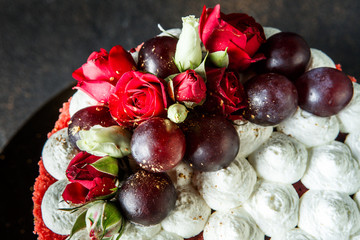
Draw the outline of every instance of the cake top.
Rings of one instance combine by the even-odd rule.
[[[78,91],[71,99],[69,110],[71,118],[67,127],[53,134],[43,148],[44,167],[58,181],[46,192],[42,205],[43,218],[47,227],[55,233],[75,239],[84,234],[91,239],[130,239],[146,237],[150,239],[180,239],[198,236],[204,231],[204,239],[238,239],[241,235],[245,239],[262,239],[266,236],[286,235],[298,225],[301,204],[293,184],[303,178],[310,191],[338,191],[345,196],[358,192],[360,185],[345,175],[360,176],[359,161],[351,156],[351,151],[345,144],[334,141],[340,130],[341,123],[358,117],[354,102],[358,99],[351,79],[337,67],[327,55],[316,49],[311,49],[303,38],[296,33],[285,32],[272,28],[264,28],[251,17],[243,13],[223,14],[219,4],[212,8],[204,8],[199,19],[192,15],[182,18],[182,28],[166,30],[129,51],[117,44],[108,52],[104,49],[91,53],[86,62],[73,73]],[[332,164],[331,172],[323,170],[318,162],[328,162]],[[357,126],[346,124],[348,132],[360,131]],[[244,229],[235,230],[230,227],[232,221]],[[340,165],[334,158],[345,153]],[[298,232],[318,233],[306,230],[307,224]],[[349,237],[355,231],[352,226],[347,230]],[[229,225],[218,227],[222,220]],[[341,173],[342,178],[330,174]]]

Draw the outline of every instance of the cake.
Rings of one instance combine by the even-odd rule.
[[[219,4],[212,8],[204,8],[200,18],[189,16],[182,18],[182,28],[165,30],[160,27],[161,33],[129,51],[118,45],[108,52],[103,49],[92,53],[81,67],[74,71],[73,76],[77,81],[74,94],[60,109],[60,115],[44,146],[33,194],[35,225],[34,231],[39,240],[60,239],[175,239],[209,240],[214,239],[356,239],[360,237],[360,174],[359,141],[360,125],[356,123],[360,116],[360,88],[353,77],[348,76],[324,52],[309,47],[305,40],[298,34],[260,25],[251,17],[242,13],[223,14]]]

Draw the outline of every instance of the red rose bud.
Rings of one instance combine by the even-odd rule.
[[[135,71],[131,71],[126,73],[119,79],[114,92],[109,99],[109,106],[110,112],[114,119],[122,126],[130,127],[138,124],[147,119],[158,116],[159,117],[166,116],[167,98],[165,87],[166,82],[152,74]]]
[[[118,167],[116,159],[109,157],[103,158],[91,155],[85,152],[81,152],[75,156],[70,163],[66,171],[66,175],[70,183],[66,187],[62,195],[65,201],[75,203],[75,204],[88,202],[99,197],[105,197],[114,193],[116,187],[116,182]],[[106,168],[103,168],[104,162],[107,162]]]
[[[225,51],[226,47],[229,55],[229,68],[233,70],[244,70],[249,67],[250,64],[264,58],[262,55],[255,55],[261,44],[265,42],[265,35],[262,26],[255,21],[252,17],[242,13],[234,13],[226,15],[226,14],[220,12],[220,5],[216,5],[213,9],[204,7],[200,20],[199,31],[200,38],[206,49],[210,51],[210,53],[220,51]]]
[[[231,120],[240,119],[242,114],[235,112],[246,107],[246,98],[244,89],[237,76],[232,72],[227,72],[225,68],[215,68],[207,71],[207,80],[208,94],[207,99],[204,104],[205,109],[210,112],[220,114],[226,116]]]
[[[107,103],[110,95],[113,91],[116,84],[119,78],[126,72],[135,69],[135,63],[130,53],[127,52],[124,48],[119,45],[112,47],[109,54],[105,49],[100,49],[100,51],[92,53],[87,60],[87,63],[84,64],[79,68],[73,72],[72,77],[78,80],[78,84],[75,88],[82,90],[88,94],[96,100],[100,102]]]
[[[205,99],[206,95],[206,85],[204,79],[197,73],[193,70],[187,70],[187,71],[179,74],[172,79],[174,92],[175,100],[181,102],[191,102],[197,104],[199,104]]]

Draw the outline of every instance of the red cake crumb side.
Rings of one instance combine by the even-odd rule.
[[[356,78],[352,76],[348,75],[347,75],[350,80],[355,83],[357,82]],[[336,64],[336,69],[340,71],[342,71],[342,69],[341,64]]]
[[[69,104],[70,106],[71,97],[68,101],[68,102],[63,103],[63,107],[59,109],[60,113],[59,118],[56,122],[53,130],[49,133],[48,134],[48,138],[54,133],[68,126],[68,122],[70,121]]]
[[[201,232],[201,233],[191,238],[186,239],[188,240],[203,240],[203,232]]]
[[[304,186],[300,180],[292,185],[294,186],[294,187],[299,196],[299,198],[306,192],[309,190]]]
[[[33,211],[34,217],[34,225],[35,223],[34,233],[38,235],[38,240],[46,240],[50,239],[55,240],[64,240],[67,236],[58,235],[54,233],[46,227],[44,223],[42,218],[41,207],[41,203],[44,195],[49,186],[56,181],[45,169],[41,159],[39,162],[39,175],[35,180],[33,196],[32,198],[34,203],[34,207]]]
[[[35,179],[34,190],[32,199],[34,204],[33,212],[34,218],[34,234],[38,234],[38,240],[64,240],[67,236],[55,234],[45,226],[42,218],[41,207],[41,203],[44,195],[49,186],[55,182],[56,180],[48,173],[44,167],[42,160],[39,160],[39,176]],[[55,124],[54,128],[48,135],[49,138],[55,132],[64,128],[68,126],[68,123],[70,119],[69,106],[71,98],[70,97],[69,101],[64,103],[62,108],[59,110],[60,112],[59,118]]]

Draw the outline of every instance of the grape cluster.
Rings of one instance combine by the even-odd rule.
[[[244,113],[244,117],[253,123],[265,126],[275,126],[287,118],[293,115],[298,106],[304,110],[321,117],[328,117],[336,114],[346,106],[351,100],[353,93],[353,87],[350,79],[342,72],[336,69],[327,67],[316,68],[306,72],[306,68],[310,62],[311,52],[309,46],[303,38],[296,33],[286,32],[280,32],[270,37],[260,50],[266,59],[256,64],[256,71],[261,74],[255,76],[246,82],[244,86],[247,96],[248,106]]]

